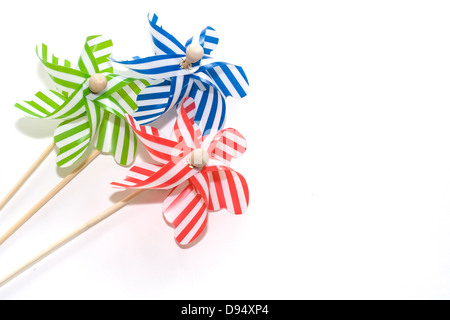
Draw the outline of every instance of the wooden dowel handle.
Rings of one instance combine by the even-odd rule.
[[[126,197],[103,212],[93,218],[78,228],[62,238],[34,257],[26,263],[12,272],[0,281],[0,287],[4,285],[28,269],[32,266],[40,261],[66,244],[91,228],[107,218],[117,211],[121,209],[133,199],[147,189],[142,189],[137,191]]]
[[[55,147],[55,143],[53,141],[36,160],[32,165],[23,175],[17,182],[14,186],[6,195],[0,202],[0,210],[6,205],[17,192],[34,172],[42,163],[47,157]]]
[[[62,180],[48,193],[39,201],[23,216],[4,234],[0,238],[0,246],[9,238],[23,225],[39,210],[50,200],[63,188],[77,175],[95,159],[101,152],[96,149],[78,168],[68,175]]]

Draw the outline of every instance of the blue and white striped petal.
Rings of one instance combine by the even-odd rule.
[[[200,90],[197,85],[193,85],[192,89],[189,96],[196,102],[197,107],[196,114],[194,119],[196,123],[200,128],[204,135],[208,135],[212,132],[216,132],[220,130],[224,123],[226,111],[226,107],[225,100],[221,94],[212,86],[208,86],[207,90]]]
[[[142,58],[135,57],[134,59],[128,60],[116,60],[111,58],[111,60],[119,64],[125,65],[129,69],[139,73],[147,76],[153,79],[163,79],[178,76],[188,75],[194,72],[191,70],[186,70],[180,67],[180,63],[185,56],[185,54],[172,54],[170,55],[158,55]]]
[[[243,98],[247,95],[249,88],[249,83],[246,75],[242,67],[237,66],[221,62],[211,62],[200,67],[196,73],[197,74],[205,73],[209,76],[208,78],[220,91],[225,97]]]
[[[166,81],[158,85],[153,85],[149,87],[143,89],[137,97],[136,101],[138,108],[133,116],[139,125],[145,125],[155,120],[167,111],[169,105],[168,102],[170,98],[171,86],[170,81]]]
[[[149,17],[150,29],[155,51],[157,55],[172,55],[176,54],[181,55],[185,55],[186,50],[184,46],[174,37],[160,26],[157,25],[158,17],[155,13],[150,20],[150,14],[147,16]]]
[[[192,97],[196,101],[197,109],[195,119],[196,123],[201,127],[202,131],[206,134],[213,130],[218,130],[223,126],[225,115],[225,99],[215,87],[212,83],[206,82],[194,76],[188,77],[175,77],[171,82],[167,81],[157,85],[145,88],[137,98],[138,110],[132,115],[139,125],[145,125],[154,121],[174,106],[178,106],[183,99],[188,96]]]
[[[187,41],[185,46],[186,48],[193,43],[196,43],[201,45],[204,49],[204,53],[207,55],[211,55],[211,53],[217,46],[219,42],[219,38],[217,32],[212,28],[208,26],[208,27],[202,30],[199,35],[196,36],[191,38]]]
[[[188,96],[192,83],[191,77],[182,76],[172,78],[172,81],[165,81],[159,84],[148,87],[141,91],[137,98],[137,102],[138,108],[133,116],[140,125],[144,125],[154,121],[171,108],[179,103],[184,97]]]

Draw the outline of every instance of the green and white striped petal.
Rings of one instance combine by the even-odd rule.
[[[113,154],[115,159],[118,164],[125,166],[132,164],[136,156],[137,142],[137,138],[131,128],[125,120],[109,112],[104,111],[103,117],[98,133],[96,145],[96,148],[100,151]]]
[[[35,94],[34,99],[20,103],[16,103],[15,106],[16,107],[25,113],[26,116],[33,118],[47,118],[49,117],[64,104],[66,98],[62,95],[55,91],[48,90],[46,91],[41,91]]]
[[[89,121],[90,128],[92,137],[95,136],[96,133],[99,127],[101,121],[103,117],[103,113],[105,112],[103,108],[99,106],[97,102],[93,102],[88,100],[86,100],[86,111]]]
[[[85,94],[82,86],[87,86],[86,82],[76,91],[71,94],[59,108],[55,109],[53,113],[47,117],[53,119],[67,119],[76,117],[86,112],[85,108],[86,104]]]
[[[124,111],[125,115],[134,113],[134,112],[138,107],[136,103],[137,97],[142,90],[151,85],[148,81],[141,79],[135,79],[134,81],[123,87],[115,92],[111,94],[109,98]]]
[[[115,74],[105,74],[106,77],[108,82],[107,81],[107,86],[104,90],[97,94],[93,93],[87,94],[87,98],[91,100],[98,100],[105,99],[112,95],[114,93],[133,82],[137,79],[133,78],[129,78],[125,77]]]
[[[47,45],[41,44],[36,47],[36,52],[44,67],[54,82],[58,90],[62,92],[64,96],[69,96],[75,91],[89,78],[89,74],[80,71],[75,69],[71,68],[71,63],[67,60],[62,60],[54,56],[49,50]]]
[[[110,98],[106,98],[108,99],[96,100],[94,101],[96,106],[107,112],[111,113],[118,117],[122,119],[125,119],[125,114],[123,109],[119,106],[113,102],[112,102]]]
[[[124,83],[130,82],[114,92],[110,94],[108,98],[96,100],[96,104],[100,104],[105,111],[103,115],[102,123],[100,125],[96,146],[98,150],[108,153],[112,153],[117,163],[126,166],[130,165],[135,159],[138,140],[129,124],[125,119],[125,115],[133,113],[137,108],[136,99],[141,90],[150,85],[149,81],[137,79],[126,78],[120,80]],[[116,80],[123,77],[118,76],[112,79]],[[120,84],[117,81],[116,88]]]
[[[135,79],[131,79],[133,81],[122,87],[114,92],[106,98],[96,99],[95,101],[100,103],[101,107],[110,112],[113,113],[123,119],[125,119],[126,114],[132,114],[138,107],[136,103],[137,95],[146,87],[150,85],[148,81],[144,80]],[[125,82],[129,82],[130,78],[127,78]]]
[[[75,118],[70,119],[63,122],[56,128],[54,138],[55,143],[58,148],[58,154],[56,159],[57,165],[63,168],[70,166],[80,159],[86,152],[89,147],[90,142],[92,138],[88,117],[86,113],[85,113]]]
[[[99,35],[95,35],[87,37],[84,47],[78,62],[78,69],[84,73],[91,75],[98,73],[112,73],[113,71],[112,64],[108,57],[112,54],[113,47],[113,43],[111,39],[105,36]]]

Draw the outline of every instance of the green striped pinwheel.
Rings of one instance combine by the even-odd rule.
[[[112,40],[104,36],[89,36],[86,40],[82,53],[76,66],[66,60],[59,59],[49,52],[48,48],[44,43],[37,47],[36,52],[44,67],[55,84],[58,91],[50,90],[38,92],[31,101],[16,104],[27,116],[35,118],[60,119],[65,120],[55,129],[54,140],[58,148],[57,163],[59,167],[67,167],[72,165],[84,155],[92,142],[99,151],[113,154],[116,162],[122,165],[130,165],[136,156],[137,138],[125,119],[125,115],[133,113],[137,109],[136,98],[142,89],[150,85],[146,80],[124,77],[113,73],[113,68],[109,58],[112,52],[113,46]]]

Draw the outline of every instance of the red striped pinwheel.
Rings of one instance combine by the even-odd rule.
[[[233,214],[241,214],[246,211],[249,200],[249,193],[247,184],[243,176],[230,167],[230,161],[242,155],[246,150],[246,141],[242,135],[234,129],[225,129],[218,132],[214,135],[203,136],[201,131],[194,121],[195,111],[195,101],[191,98],[186,98],[179,110],[179,114],[174,127],[174,137],[170,139],[163,137],[157,128],[140,126],[134,118],[128,116],[129,123],[152,157],[158,164],[146,163],[135,166],[131,168],[127,177],[123,181],[111,183],[114,186],[120,188],[149,189],[173,189],[163,203],[163,212],[165,219],[175,227],[175,239],[181,245],[187,245],[196,239],[205,229],[208,211],[217,211],[221,209],[226,209]]]

